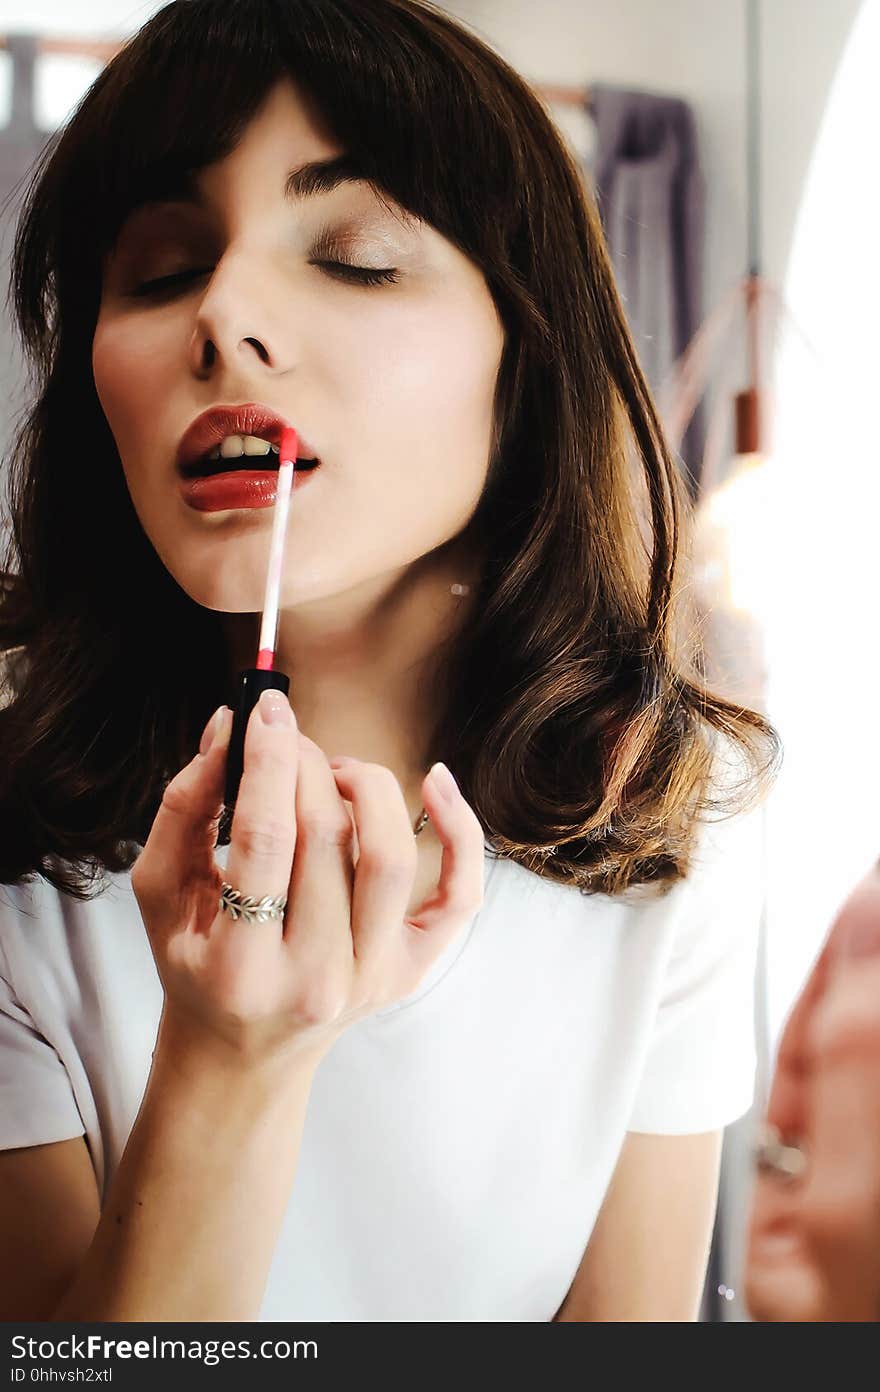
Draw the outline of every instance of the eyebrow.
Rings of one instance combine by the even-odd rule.
[[[422,226],[422,219],[410,212],[395,199],[387,197],[367,175],[357,158],[347,153],[337,156],[322,160],[309,161],[289,172],[285,181],[285,198],[292,201],[299,201],[321,194],[329,192],[346,183],[365,183],[374,188],[380,199],[401,222],[413,231]]]
[[[370,182],[358,159],[347,153],[334,157],[306,162],[288,172],[284,185],[284,196],[287,201],[300,201],[332,191],[344,184]],[[197,184],[198,173],[188,171],[180,173],[150,193],[138,206],[145,207],[165,203],[185,203],[203,207],[206,201]]]
[[[330,159],[306,162],[288,173],[285,183],[285,197],[294,200],[300,200],[331,191],[345,183],[367,182],[367,176],[356,158],[347,153]]]

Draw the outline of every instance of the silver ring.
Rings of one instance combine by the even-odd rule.
[[[807,1155],[803,1148],[796,1143],[784,1144],[779,1129],[768,1123],[763,1123],[753,1153],[755,1164],[758,1170],[789,1181],[802,1177],[807,1167]]]
[[[224,882],[222,886],[219,903],[220,910],[228,912],[234,920],[241,918],[250,923],[264,922],[283,919],[288,897],[286,894],[273,898],[267,895],[260,899],[244,895],[229,884]]]

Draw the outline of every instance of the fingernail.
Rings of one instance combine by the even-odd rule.
[[[430,768],[429,775],[438,791],[447,801],[451,801],[458,795],[460,791],[456,782],[450,771],[442,761],[438,761]]]
[[[229,708],[225,705],[221,705],[214,713],[208,722],[201,737],[199,749],[200,754],[207,755],[218,733],[222,728],[222,714]]]
[[[281,691],[269,688],[263,691],[260,696],[258,705],[261,718],[264,724],[270,725],[277,724],[293,724],[293,714],[288,697]]]

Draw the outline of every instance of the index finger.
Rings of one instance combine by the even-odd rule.
[[[243,770],[233,816],[225,879],[243,896],[276,898],[288,894],[292,870],[296,838],[296,794],[299,758],[299,731],[287,694],[277,689],[264,690],[250,713],[245,734]]]

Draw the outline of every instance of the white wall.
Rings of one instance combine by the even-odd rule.
[[[692,103],[698,125],[707,187],[706,312],[745,269],[747,224],[745,140],[745,0],[541,0],[455,0],[443,7],[464,21],[522,74],[535,82],[587,84],[592,80],[640,87],[681,97]],[[796,215],[811,152],[832,78],[861,0],[765,0],[762,7],[763,83],[763,238],[765,275],[779,284],[784,278]]]

